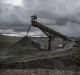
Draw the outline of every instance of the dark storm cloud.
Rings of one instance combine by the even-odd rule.
[[[65,29],[69,29],[71,30],[70,32],[73,36],[74,31],[75,33],[79,32],[78,33],[80,32],[79,27],[80,29],[80,9],[79,11],[80,7],[80,0],[23,0],[23,5],[22,7],[16,6],[10,4],[6,4],[5,1],[6,0],[0,0],[0,28],[3,29],[1,28],[13,29],[17,31],[19,30],[20,31],[25,31],[25,26],[30,25],[30,16],[35,14],[39,17],[39,21],[46,24],[52,24],[61,25],[65,28],[63,28],[64,30],[63,32],[67,33],[67,31],[70,31]],[[74,29],[73,23],[74,24],[76,25],[76,31],[72,29]],[[58,30],[62,32],[59,26]],[[64,27],[64,25],[68,26],[69,27]],[[69,28],[70,27],[72,28]]]
[[[37,12],[39,12],[36,14],[40,15],[41,18],[45,18],[46,20],[46,18],[50,20],[54,21],[54,24],[63,25],[64,25],[69,21],[75,23],[79,23],[80,25],[80,10],[79,12],[80,6],[80,1],[78,0],[39,0],[40,2],[40,7],[39,5],[40,11],[39,8]]]
[[[34,5],[34,9],[30,11],[35,11],[35,13],[39,16],[39,20],[42,20],[40,22],[44,23],[44,21],[47,25],[49,23],[50,25],[50,23],[54,25],[66,25],[60,28],[60,27],[55,28],[60,32],[66,34],[68,34],[70,36],[80,36],[79,32],[80,34],[80,9],[79,11],[80,7],[80,0],[37,0],[37,3],[36,0],[34,1],[30,0],[24,0],[25,6],[28,4],[26,4],[27,2],[28,1],[28,3],[32,1],[32,3],[30,3],[30,7],[31,9]]]
[[[34,14],[37,14],[38,15],[40,19],[44,19],[48,21],[49,19],[49,21],[53,21],[54,24],[59,24],[57,25],[61,24],[59,25],[64,25],[69,21],[75,23],[73,22],[78,23],[80,23],[80,13],[79,8],[80,10],[79,6],[80,8],[80,0],[23,0],[23,7],[15,6],[9,5],[11,4],[7,4],[3,3],[5,2],[5,0],[1,1],[3,0],[0,0],[0,13],[1,11],[0,16],[0,22],[5,23],[10,23],[8,24],[15,23],[26,23],[30,21],[30,18],[29,17]]]

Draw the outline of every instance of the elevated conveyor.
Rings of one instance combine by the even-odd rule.
[[[37,46],[36,43],[32,42],[33,40],[28,37],[27,36],[21,39],[21,40],[17,42],[19,43],[17,43],[7,50],[7,53],[4,55],[3,60],[3,61],[7,63],[14,62],[26,62],[39,59],[52,58],[65,56],[70,55],[77,53],[78,50],[79,52],[79,48],[75,46],[77,45],[75,41],[67,36],[64,35],[46,26],[38,22],[37,23],[37,19],[36,21],[34,17],[31,22],[32,22],[32,26],[40,28],[48,37],[49,38],[48,43],[48,47],[49,45],[48,50],[44,51],[43,52],[40,48],[39,50],[39,47],[35,47]],[[51,41],[57,37],[61,37],[59,38],[63,39],[63,46],[59,49],[60,48],[56,49],[52,49],[51,46]],[[26,37],[29,39],[27,40],[26,41]],[[22,54],[20,57],[20,52]],[[31,48],[30,44],[31,46],[32,44],[32,47],[32,48]],[[33,48],[34,48],[35,49],[31,49]],[[17,56],[16,54],[17,51]],[[29,42],[29,46],[28,44]],[[30,47],[30,51],[29,49]],[[24,54],[23,52],[24,50]]]

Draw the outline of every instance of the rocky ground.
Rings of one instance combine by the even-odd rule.
[[[79,72],[73,71],[75,72],[71,71],[60,70],[54,69],[56,70],[46,69],[9,69],[2,71],[0,74],[1,75],[80,75],[80,72]]]
[[[75,54],[73,53],[74,50],[71,51],[71,50],[66,52],[63,53],[63,50],[60,56],[58,56],[59,54],[57,53],[57,58],[56,56],[53,58],[49,57],[51,58],[41,59],[39,59],[32,61],[28,62],[24,62],[26,61],[26,58],[24,61],[21,59],[23,61],[19,62],[18,60],[14,62],[10,63],[7,63],[3,62],[5,63],[0,63],[0,75],[80,75],[80,52],[75,53]],[[19,41],[17,45],[16,43],[14,47],[14,44],[12,48],[9,49],[11,50],[6,49],[8,50],[4,49],[0,49],[0,53],[1,57],[0,55],[1,59],[7,52],[8,51],[9,56],[11,53],[15,55],[16,56],[18,56],[19,53],[19,56],[26,54],[29,54],[29,52],[32,53],[35,52],[36,52],[37,49],[38,49],[39,43],[38,45],[28,40],[26,42],[26,38],[23,38],[20,42]],[[55,55],[53,52],[53,55],[52,52],[50,53],[47,52],[47,56],[48,56],[50,55],[51,57],[51,53],[53,56]],[[32,48],[35,49],[33,51],[33,52],[32,51],[32,49],[30,50],[28,49]],[[44,39],[41,41],[39,42],[43,44],[43,41]],[[26,47],[27,48],[23,50],[24,45]],[[41,58],[42,55],[43,57],[43,52],[40,57],[39,55],[39,58]],[[38,38],[36,42],[41,39]],[[61,55],[64,54],[65,53],[66,56],[62,55],[64,56]],[[8,46],[12,45],[11,44],[10,45],[11,41]],[[71,54],[69,54],[71,52],[69,51],[73,52]],[[3,48],[5,47],[0,46]],[[67,56],[67,53],[68,52],[69,56],[68,54]],[[45,41],[44,41],[45,43],[47,42]],[[44,46],[45,48],[46,46],[46,45]],[[41,52],[39,49],[38,52],[40,51]],[[10,59],[6,60],[9,61],[9,60]],[[5,46],[7,46],[6,44]],[[42,46],[43,49],[43,45]],[[22,50],[21,48],[22,46]],[[36,58],[38,58],[37,56]],[[37,45],[37,48],[36,47]],[[2,59],[1,60],[2,62]]]

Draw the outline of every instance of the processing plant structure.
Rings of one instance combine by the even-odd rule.
[[[6,50],[7,51],[2,57],[0,62],[2,63],[5,62],[5,64],[13,63],[17,62],[16,63],[28,62],[36,60],[49,59],[54,58],[58,58],[58,57],[60,58],[68,56],[72,56],[77,59],[79,60],[79,53],[80,45],[79,41],[71,38],[56,31],[52,29],[48,26],[40,23],[39,21],[38,23],[37,16],[35,15],[33,16],[31,16],[31,24],[29,28],[28,29],[27,33],[28,33],[31,27],[31,26],[39,28],[47,37],[46,47],[45,48],[41,47],[41,45],[37,42],[36,42],[30,37],[26,35],[26,36],[22,38],[17,42]]]

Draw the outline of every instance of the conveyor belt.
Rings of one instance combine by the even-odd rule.
[[[48,32],[55,35],[64,39],[66,39],[70,41],[74,41],[72,39],[67,36],[60,33],[44,25],[35,21],[32,21],[32,25],[39,28],[44,32]]]

